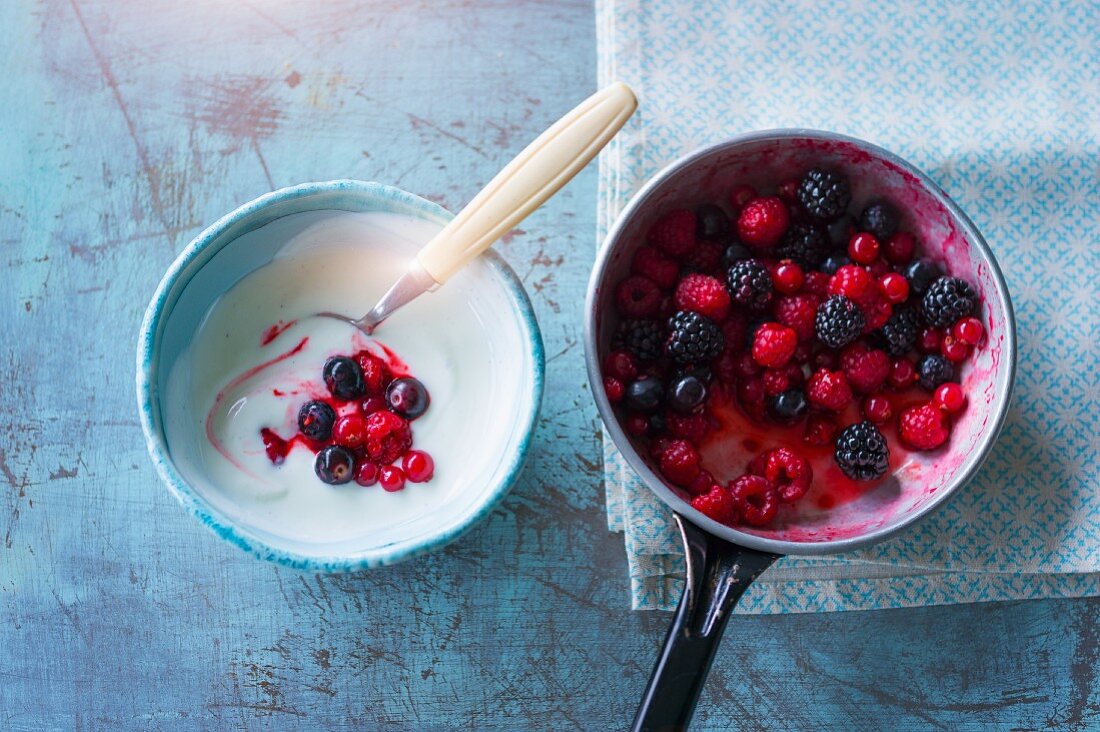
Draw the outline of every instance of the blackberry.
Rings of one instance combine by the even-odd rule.
[[[853,301],[841,295],[832,295],[818,309],[815,319],[815,332],[819,340],[827,346],[833,348],[840,348],[855,340],[861,333],[865,325],[865,318]]]
[[[789,227],[775,250],[775,256],[779,259],[790,259],[807,269],[818,267],[827,252],[829,244],[824,231],[818,226],[812,224],[796,222]]]
[[[850,258],[843,254],[832,254],[823,261],[820,266],[820,271],[831,276],[841,267],[852,263]]]
[[[723,256],[723,263],[727,268],[740,261],[744,260],[751,259],[753,256],[749,249],[739,242],[735,240],[727,246]]]
[[[797,189],[798,199],[811,217],[818,220],[828,222],[836,220],[844,214],[851,201],[850,187],[847,178],[835,172],[814,167],[804,175]]]
[[[774,288],[768,269],[762,262],[754,259],[749,259],[736,262],[728,270],[728,285],[732,300],[754,312],[760,312],[766,309],[772,300]]]
[[[657,321],[649,320],[625,320],[621,324],[615,338],[613,347],[617,350],[624,349],[630,351],[641,361],[655,361],[661,357],[665,335],[664,330]]]
[[[877,335],[887,353],[893,357],[902,356],[915,346],[921,324],[921,317],[916,310],[906,307],[895,310],[884,326],[880,330]]]
[[[930,325],[940,328],[948,327],[958,320],[972,313],[977,303],[977,293],[969,283],[957,277],[944,276],[937,279],[929,286],[922,299],[921,304],[924,317]]]
[[[730,222],[725,212],[719,207],[713,204],[702,204],[696,208],[696,238],[704,240],[721,240],[730,232]]]
[[[710,319],[692,311],[679,311],[669,319],[670,333],[665,345],[666,354],[677,364],[704,364],[715,358],[721,351],[724,345],[724,339],[721,329]]]
[[[917,368],[920,386],[929,391],[934,391],[939,385],[953,380],[955,376],[955,370],[952,363],[940,355],[933,354],[922,357],[918,363]]]
[[[905,268],[904,275],[909,282],[911,295],[922,295],[934,281],[943,275],[942,269],[932,260],[922,258],[914,261]]]
[[[804,393],[801,389],[794,388],[785,391],[770,399],[768,403],[768,413],[776,422],[786,425],[795,424],[805,416],[808,408],[808,403]]]
[[[876,201],[864,208],[859,220],[859,229],[873,234],[879,241],[883,243],[897,232],[900,222],[900,215],[896,208],[890,203],[886,201]]]
[[[652,412],[660,406],[664,398],[664,387],[659,379],[644,376],[629,384],[624,395],[624,405],[630,409],[641,412]]]
[[[845,475],[855,480],[874,480],[885,475],[889,467],[889,451],[886,439],[874,424],[868,421],[863,421],[846,427],[836,439],[834,457],[836,462]]]

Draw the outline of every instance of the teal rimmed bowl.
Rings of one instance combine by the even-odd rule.
[[[279,219],[300,214],[380,213],[401,214],[441,227],[452,217],[444,208],[402,190],[378,183],[343,180],[299,185],[274,191],[239,207],[199,234],[181,253],[161,281],[147,309],[138,339],[136,384],[139,414],[149,453],[163,482],[187,510],[218,536],[259,557],[285,566],[320,572],[354,571],[391,564],[444,547],[486,516],[517,480],[528,452],[543,393],[545,361],[541,337],[529,299],[514,272],[500,257],[488,251],[468,267],[476,269],[486,295],[506,304],[493,313],[494,322],[485,322],[484,338],[518,371],[506,400],[510,407],[503,418],[511,420],[503,444],[485,445],[490,469],[470,484],[452,486],[440,493],[441,503],[407,521],[347,541],[304,540],[249,521],[249,517],[227,508],[206,474],[195,472],[202,461],[189,454],[187,444],[166,437],[165,414],[175,406],[167,398],[169,373],[186,350],[212,304],[242,278],[272,260],[284,241],[243,236]],[[446,404],[433,404],[433,409],[445,408]],[[513,333],[505,339],[498,332]]]

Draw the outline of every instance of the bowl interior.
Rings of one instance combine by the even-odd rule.
[[[854,212],[876,197],[892,200],[903,213],[903,228],[917,234],[923,254],[939,261],[949,273],[970,280],[981,292],[981,319],[987,331],[987,343],[961,369],[961,382],[969,398],[968,408],[955,424],[948,448],[912,455],[893,475],[852,501],[824,509],[803,501],[791,512],[764,529],[724,527],[691,509],[681,493],[665,484],[649,461],[613,419],[609,431],[629,462],[666,502],[712,532],[742,544],[786,552],[819,553],[838,550],[877,539],[909,523],[947,495],[976,470],[999,429],[1007,407],[1014,364],[1014,334],[1010,303],[1001,275],[979,233],[938,187],[902,160],[866,143],[834,136],[820,137],[802,131],[759,134],[710,148],[680,161],[642,190],[628,206],[608,238],[598,268],[591,313],[598,360],[590,360],[590,370],[602,362],[619,321],[613,306],[614,286],[628,274],[631,259],[653,221],[669,209],[725,200],[734,185],[746,183],[762,190],[773,190],[778,182],[798,177],[812,166],[830,167],[847,175],[852,184]],[[605,416],[614,414],[600,388],[596,395]]]
[[[303,498],[299,510],[310,511],[308,496],[324,490],[329,524],[319,531],[287,524],[286,515],[257,510],[222,479],[226,472],[213,467],[200,407],[181,397],[180,378],[178,371],[192,367],[188,354],[198,328],[211,314],[211,306],[245,276],[271,262],[291,237],[318,222],[334,228],[364,212],[404,216],[417,241],[408,241],[409,256],[448,220],[449,214],[437,206],[399,190],[376,184],[341,181],[280,190],[235,211],[199,236],[174,264],[149,308],[139,350],[139,395],[151,453],[163,477],[183,503],[216,533],[262,557],[285,564],[324,571],[341,571],[386,564],[444,545],[483,516],[510,487],[522,464],[541,400],[543,365],[541,341],[530,304],[513,272],[494,254],[479,258],[437,292],[422,297],[446,300],[446,310],[464,329],[443,329],[441,349],[423,344],[423,311],[414,303],[396,315],[378,335],[408,361],[416,375],[417,359],[435,359],[432,409],[414,425],[415,447],[437,451],[435,479],[394,494],[354,486],[328,487],[309,474],[303,485],[292,485],[287,495]],[[204,357],[212,380],[229,381],[251,357],[227,348]],[[466,372],[449,360],[463,348],[476,349],[485,377],[458,383],[447,376]],[[271,313],[252,314],[246,301],[234,317],[245,333],[258,332]],[[341,311],[340,303],[326,302],[322,291],[317,302]],[[444,453],[462,457],[444,462]]]

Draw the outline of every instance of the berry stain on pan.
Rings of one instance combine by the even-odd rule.
[[[993,289],[992,272],[971,260],[969,245],[939,201],[922,190],[920,179],[845,142],[809,140],[782,151],[766,149],[717,176],[723,162],[646,201],[653,213],[639,225],[648,245],[635,253],[629,278],[616,284],[614,362],[604,362],[608,397],[658,474],[698,510],[720,522],[769,538],[812,542],[860,536],[916,509],[960,467],[989,419],[988,410],[974,407],[991,404],[1004,336],[992,310],[984,313],[980,293]],[[827,167],[804,167],[806,146],[844,159],[846,173]],[[696,253],[716,237],[726,253],[720,266]],[[929,352],[917,336],[932,324],[941,330]],[[789,456],[791,468],[763,469],[778,450]],[[643,405],[622,396],[634,389],[653,397]],[[798,491],[786,490],[793,470],[806,485]],[[759,157],[768,155],[768,181],[759,178]],[[879,182],[882,168],[891,173],[876,191],[863,179]],[[691,190],[698,200],[683,201],[676,191]]]

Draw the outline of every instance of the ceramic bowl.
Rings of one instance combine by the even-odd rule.
[[[848,550],[883,539],[932,511],[979,469],[1004,422],[1009,406],[1016,361],[1015,323],[1008,290],[994,256],[973,223],[932,180],[900,157],[868,143],[828,132],[796,129],[759,132],[737,137],[687,155],[657,174],[632,198],[611,229],[597,258],[589,288],[586,315],[586,359],[595,399],[609,434],[634,470],[664,502],[708,532],[741,546],[779,554],[822,554]],[[829,167],[847,175],[852,185],[852,211],[858,211],[873,198],[887,197],[903,212],[904,228],[917,234],[924,255],[940,261],[950,273],[972,282],[981,294],[981,317],[988,341],[961,369],[961,380],[970,404],[957,420],[948,446],[932,452],[913,454],[900,469],[854,501],[823,509],[804,501],[790,514],[763,528],[734,528],[717,523],[692,508],[682,492],[667,485],[639,445],[622,428],[602,388],[601,366],[618,323],[613,302],[615,285],[628,275],[631,260],[651,224],[666,211],[710,201],[724,201],[735,184],[748,184],[761,190],[774,189],[778,182],[798,177],[813,166]]]
[[[140,418],[151,457],[162,480],[183,506],[218,536],[259,557],[291,567],[324,572],[350,571],[391,564],[444,546],[485,517],[516,481],[529,448],[542,397],[545,365],[541,338],[531,305],[516,275],[500,257],[488,251],[446,285],[471,295],[465,302],[484,299],[482,330],[471,347],[487,348],[503,369],[499,383],[484,388],[497,390],[502,408],[492,418],[502,423],[498,438],[485,437],[468,462],[477,463],[478,470],[456,470],[450,485],[438,473],[430,484],[409,487],[401,494],[380,494],[380,500],[431,487],[432,502],[423,509],[390,524],[376,516],[361,536],[332,540],[285,535],[230,507],[195,453],[199,439],[177,440],[166,437],[166,423],[175,402],[167,398],[169,373],[184,353],[212,304],[242,278],[272,260],[285,240],[244,236],[272,222],[297,214],[341,216],[343,212],[403,214],[440,229],[452,216],[441,207],[402,190],[377,183],[335,181],[284,188],[247,203],[207,228],[186,247],[164,276],[146,312],[137,344],[137,394]],[[291,490],[332,490],[318,481],[310,486],[291,486]],[[375,503],[385,512],[385,501]],[[468,282],[477,282],[476,294]]]

